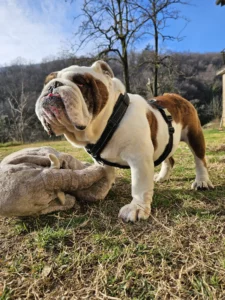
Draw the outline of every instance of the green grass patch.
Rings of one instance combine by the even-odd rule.
[[[47,226],[40,230],[38,231],[34,239],[34,245],[38,247],[39,248],[43,248],[47,249],[51,248],[59,248],[63,247],[63,243],[68,237],[69,239],[70,234],[69,230],[63,229],[65,228],[59,228],[55,229],[51,227]]]
[[[130,170],[117,170],[117,180],[104,201],[92,204],[82,204],[74,209],[64,212],[52,213],[45,216],[21,218],[0,218],[0,299],[121,299],[125,300],[170,299],[225,299],[225,281],[225,163],[222,159],[224,155],[225,133],[215,130],[205,130],[209,170],[210,177],[215,186],[214,191],[192,191],[190,188],[195,176],[193,157],[186,144],[181,143],[175,155],[175,164],[170,181],[163,183],[156,183],[152,206],[152,215],[148,220],[127,225],[118,219],[119,208],[131,201],[131,177]],[[73,148],[67,141],[50,141],[46,142],[26,145],[0,145],[0,159],[13,152],[26,147],[50,146],[62,152],[66,152],[81,160],[93,162],[84,150]]]

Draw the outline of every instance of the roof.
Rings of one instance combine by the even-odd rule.
[[[217,72],[216,74],[217,76],[225,74],[225,66],[224,68]]]

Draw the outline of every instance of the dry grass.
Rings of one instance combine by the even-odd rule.
[[[149,220],[131,224],[125,224],[118,220],[117,215],[120,207],[130,201],[130,172],[118,170],[118,180],[104,202],[83,206],[77,205],[74,210],[42,216],[38,218],[0,218],[0,299],[141,299],[225,299],[225,166],[221,158],[225,153],[222,146],[225,142],[225,133],[214,130],[206,130],[205,134],[208,146],[209,173],[216,187],[214,191],[196,192],[190,190],[191,183],[194,178],[194,166],[191,155],[185,144],[181,145],[175,156],[176,164],[171,180],[167,183],[156,184],[153,204],[152,215]],[[82,150],[74,150],[65,142],[57,142],[49,144],[61,151],[66,151],[81,159],[88,159]],[[24,146],[1,147],[0,152],[1,158],[11,152],[19,149]]]

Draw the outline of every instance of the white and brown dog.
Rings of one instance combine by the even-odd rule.
[[[88,144],[95,144],[100,138],[114,109],[115,104],[120,95],[125,93],[124,85],[115,77],[109,65],[102,61],[97,61],[90,67],[72,66],[51,74],[47,76],[43,90],[36,104],[36,112],[46,131],[59,135],[63,134],[73,146],[84,147]],[[109,162],[130,166],[132,178],[132,201],[120,209],[119,216],[125,221],[135,221],[139,219],[147,219],[150,214],[154,183],[154,163],[163,153],[169,139],[168,126],[158,109],[151,105],[139,95],[129,94],[130,103],[125,114],[113,135],[101,153],[101,157]],[[192,185],[192,189],[208,189],[213,187],[208,175],[205,157],[205,142],[199,119],[196,111],[191,103],[176,94],[166,94],[156,98],[158,104],[168,110],[172,117],[174,130],[172,150],[162,164],[161,172],[155,176],[155,181],[161,182],[169,178],[174,162],[172,156],[177,148],[180,141],[186,142],[193,153],[196,167],[196,179]],[[114,167],[107,167],[110,179],[114,181]]]

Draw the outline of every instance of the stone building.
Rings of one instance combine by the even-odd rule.
[[[223,92],[222,97],[222,114],[221,127],[225,127],[225,67],[223,68],[219,71],[217,72],[217,76],[222,76],[222,92],[223,90],[222,94]]]

